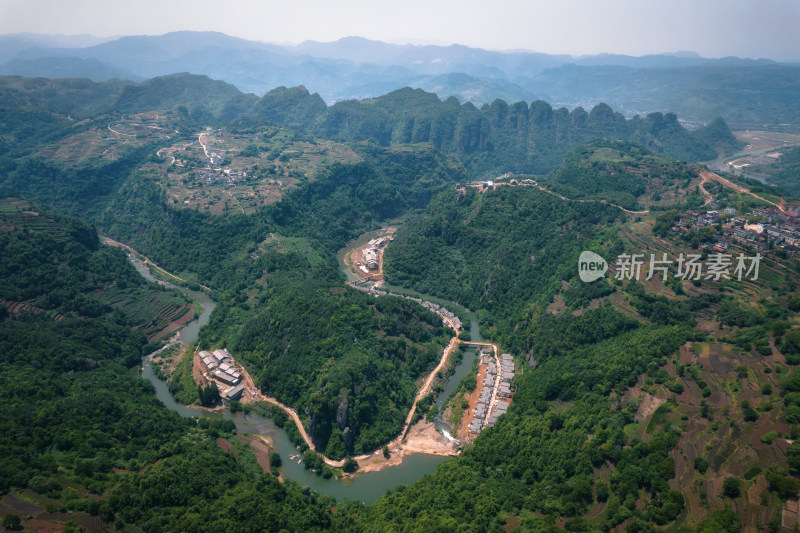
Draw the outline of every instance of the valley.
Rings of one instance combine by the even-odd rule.
[[[95,531],[289,530],[294,531],[790,531],[796,526],[800,482],[800,265],[800,201],[785,190],[702,164],[716,153],[722,163],[776,153],[789,134],[734,134],[721,119],[690,131],[670,112],[629,119],[606,104],[568,110],[541,101],[474,105],[411,89],[329,105],[303,87],[273,89],[259,97],[202,76],[181,73],[139,83],[1,79],[0,99],[9,104],[3,143],[14,137],[0,161],[0,261],[4,282],[0,296],[0,399],[8,407],[0,417],[0,515],[17,514],[29,530],[67,518]],[[586,251],[595,254],[598,278],[586,282],[576,264]],[[788,146],[774,162],[789,185],[793,151]]]
[[[744,148],[740,152],[709,162],[708,166],[712,169],[749,177],[765,183],[769,182],[769,176],[759,172],[758,167],[774,162],[779,158],[781,154],[789,149],[800,145],[800,135],[789,133],[766,131],[746,131],[733,131],[737,139],[744,143]]]
[[[414,414],[417,402],[431,392],[431,384],[449,362],[454,348],[461,342],[456,336],[443,353],[441,361],[426,378],[415,398],[402,430],[396,438],[385,444],[391,452],[387,457],[380,448],[371,453],[357,456],[353,458],[358,464],[358,475],[380,471],[389,467],[395,467],[409,461],[409,457],[415,454],[429,454],[443,457],[457,455],[456,442],[443,436],[426,420],[415,421]],[[277,406],[287,414],[310,450],[314,450],[314,445],[296,411],[274,398],[263,395],[254,384],[252,379],[244,367],[238,366],[241,371],[244,390],[241,396],[241,404],[264,402]],[[180,343],[184,347],[180,356],[191,359],[194,369],[193,373],[198,385],[205,388],[212,379],[208,371],[202,363],[197,349],[193,353],[186,353],[184,349],[193,347],[197,337],[188,337],[182,334]],[[268,435],[260,435],[273,449],[275,440],[274,433],[278,429],[273,427]],[[345,460],[333,460],[323,456],[326,464],[337,469],[341,469]],[[161,274],[183,281],[144,259],[150,269],[158,269]],[[152,367],[157,352],[146,357],[146,368]],[[340,492],[330,486],[322,490],[336,495]],[[211,412],[228,412],[227,409],[216,407]],[[218,382],[219,389],[224,391],[229,385]],[[131,260],[140,255],[131,249]],[[176,405],[170,396],[170,401],[166,402],[167,407]],[[140,267],[142,274],[149,273],[146,267]],[[292,453],[289,457],[299,457],[301,455]],[[165,378],[173,372],[167,371]],[[351,476],[344,474],[345,479]]]

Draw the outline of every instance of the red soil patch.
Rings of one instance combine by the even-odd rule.
[[[793,531],[799,522],[798,517],[798,500],[790,500],[786,502],[786,506],[783,510],[781,524],[783,527]]]
[[[238,451],[232,443],[225,439],[220,437],[216,439],[216,442],[219,447],[227,453],[234,455],[234,457],[238,458]]]
[[[162,338],[174,332],[179,330],[194,319],[194,307],[193,303],[188,305],[189,310],[182,315],[177,319],[169,323],[169,325],[165,328],[148,337],[148,341],[157,340]],[[171,314],[174,316],[183,307],[181,307]]]
[[[478,355],[479,361],[477,368],[476,385],[471,394],[468,395],[468,407],[462,418],[460,427],[458,428],[456,438],[462,441],[466,441],[469,437],[473,437],[476,435],[469,432],[469,427],[473,420],[474,416],[474,409],[476,408],[482,388],[487,366],[484,364],[480,364],[480,355]],[[460,409],[460,404],[453,407]]]
[[[772,446],[761,442],[760,440],[761,436],[773,430],[779,433],[785,434],[790,432],[791,429],[789,425],[785,423],[776,423],[763,415],[755,422],[756,428],[750,436],[749,443],[759,453],[764,452]]]
[[[145,472],[150,469],[157,466],[162,462],[163,462],[163,459],[160,459],[150,465],[148,465],[143,468],[139,471],[140,474]]]
[[[265,474],[271,474],[270,455],[271,450],[269,446],[261,440],[251,437],[238,434],[237,439],[247,444],[255,456],[257,462]]]
[[[63,531],[64,523],[72,521],[76,523],[90,533],[99,533],[108,531],[102,521],[97,517],[82,513],[51,513],[47,512],[39,515],[36,520],[31,521],[44,522],[44,524],[55,526],[55,529],[40,529],[37,531]],[[26,530],[28,525],[25,521]]]
[[[12,493],[8,493],[0,500],[0,504],[9,508],[13,513],[21,515],[35,515],[45,511],[46,509],[41,506],[24,500]]]
[[[38,533],[52,533],[59,532],[64,530],[64,525],[35,518],[34,519],[26,520],[21,523],[25,531],[34,531]]]
[[[697,359],[697,355],[693,351],[691,342],[687,342],[682,346],[680,348],[680,355],[679,362],[682,364],[688,364],[695,363]]]
[[[193,356],[192,367],[192,372],[195,383],[199,386],[204,388],[209,385],[209,381],[204,374],[205,368],[198,354],[196,352]]]
[[[645,392],[638,388],[631,388],[629,391],[631,397],[640,399],[640,404],[635,417],[635,421],[641,421],[648,420],[658,408],[660,406],[666,401],[665,399],[657,398]]]

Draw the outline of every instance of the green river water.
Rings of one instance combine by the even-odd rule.
[[[254,414],[232,413],[226,409],[221,413],[213,413],[180,404],[171,395],[166,384],[157,378],[148,361],[143,360],[142,377],[155,385],[156,395],[165,406],[185,417],[220,417],[233,420],[239,432],[244,433],[265,435],[269,437],[282,459],[281,471],[284,476],[321,493],[334,497],[338,500],[353,499],[369,503],[375,501],[387,491],[402,485],[409,485],[425,474],[433,472],[447,457],[425,454],[406,455],[401,464],[385,468],[381,471],[362,474],[352,479],[325,479],[311,473],[291,457],[299,455],[284,429],[277,427],[272,420]],[[203,306],[203,313],[180,331],[181,341],[187,344],[196,342],[200,330],[208,321],[216,304],[204,293],[178,288]],[[437,399],[439,408],[449,394],[470,370],[475,356],[475,350],[467,350],[463,359],[447,382],[444,390]],[[130,260],[145,278],[156,281],[148,269],[132,254]],[[481,341],[474,316],[469,316],[473,341]],[[449,435],[450,428],[438,417],[435,424],[439,431]],[[352,275],[341,260],[344,254],[340,254],[340,263],[344,272],[352,279]],[[441,304],[442,300],[432,299]]]

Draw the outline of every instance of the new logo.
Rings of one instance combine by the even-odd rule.
[[[578,262],[579,278],[585,282],[591,282],[603,277],[608,270],[608,264],[602,256],[590,251],[583,251],[580,255]]]

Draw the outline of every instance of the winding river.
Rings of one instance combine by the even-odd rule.
[[[284,476],[322,494],[331,496],[339,500],[352,499],[370,503],[376,500],[387,491],[402,485],[409,485],[425,474],[433,472],[438,465],[446,460],[445,456],[425,454],[408,454],[399,465],[389,466],[380,471],[364,473],[354,478],[340,479],[326,479],[311,473],[293,457],[299,454],[285,430],[276,426],[272,420],[254,414],[232,413],[226,409],[221,413],[213,413],[180,404],[171,395],[166,384],[157,378],[147,358],[143,360],[142,376],[154,385],[157,397],[168,408],[185,417],[206,417],[232,419],[240,433],[267,435],[282,458],[281,472]],[[203,313],[179,331],[182,343],[191,344],[197,340],[200,329],[207,323],[216,304],[203,292],[193,291],[167,284],[182,291],[203,306]],[[449,379],[442,394],[436,399],[440,408],[449,394],[470,370],[475,356],[475,350],[467,350],[463,359],[456,367],[454,373]],[[129,259],[142,276],[151,281],[156,281],[144,263],[133,254],[129,254]],[[469,316],[472,341],[481,341],[477,324],[474,316]],[[436,426],[439,431],[450,433],[450,428],[437,416]],[[342,261],[342,269],[349,276],[353,275]]]

